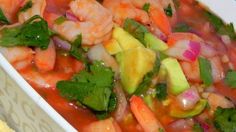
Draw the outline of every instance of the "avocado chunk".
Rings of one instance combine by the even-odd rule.
[[[120,66],[120,70],[121,82],[123,86],[125,91],[129,94],[131,94],[135,92],[139,85],[141,83],[144,76],[146,74],[149,72],[153,69],[156,58],[156,56],[155,52],[149,49],[141,47],[137,47],[139,48],[129,49],[131,50],[126,50],[117,54],[116,57],[118,62]]]
[[[145,33],[144,38],[144,39],[146,43],[146,45],[147,47],[156,51],[163,51],[168,49],[168,45],[164,42],[152,34],[150,33]]]
[[[165,68],[167,73],[167,81],[168,89],[169,87],[171,93],[176,95],[179,94],[184,91],[190,87],[186,78],[183,72],[179,63],[176,59],[172,58],[168,58],[164,59],[161,63],[164,67],[162,68]]]
[[[112,55],[116,54],[122,51],[122,47],[121,49],[120,45],[117,40],[113,39],[109,40],[106,44],[105,42],[104,47],[109,54]]]
[[[199,100],[199,101],[194,108],[190,110],[184,111],[175,107],[171,107],[170,112],[170,116],[177,118],[187,118],[192,117],[201,113],[205,108],[207,104],[207,100],[203,99]]]
[[[116,40],[117,40],[122,50],[134,49],[135,48],[140,47],[144,47],[141,42],[140,42],[135,38],[123,29],[117,26],[116,26],[113,31],[112,37]]]

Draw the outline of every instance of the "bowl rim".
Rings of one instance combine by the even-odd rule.
[[[0,52],[0,65],[7,74],[14,80],[15,80],[16,84],[32,99],[47,115],[56,123],[62,128],[65,130],[63,131],[73,132],[77,132],[77,130],[68,122],[50,105],[42,98],[39,94],[16,70],[7,60]]]

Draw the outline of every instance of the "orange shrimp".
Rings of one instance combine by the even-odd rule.
[[[36,66],[39,70],[40,71],[45,72],[53,70],[56,58],[56,50],[53,42],[51,41],[47,49],[45,50],[39,49],[41,48],[36,48],[35,52],[36,52],[34,59],[35,64]]]
[[[103,2],[103,6],[108,9],[113,13],[114,20],[117,24],[122,25],[125,19],[127,18],[131,18],[136,20],[144,24],[148,24],[149,22],[149,17],[147,13],[143,10],[136,8],[135,7],[131,2],[130,0],[104,0]]]
[[[22,5],[24,1],[25,0],[0,0],[0,7],[4,14],[6,16],[9,21],[14,23],[16,20],[16,15],[18,11]]]
[[[113,26],[112,18],[112,14],[95,0],[75,0],[70,2],[69,7],[70,5],[70,12],[74,15],[80,20],[78,21],[67,20],[60,24],[56,24],[56,22],[53,26],[53,30],[55,31],[63,37],[68,40],[72,42],[76,39],[79,34],[82,34],[82,43],[86,45],[89,45],[98,44],[106,40],[110,37]]]
[[[130,104],[131,110],[134,115],[141,126],[144,130],[146,132],[157,132],[161,129],[164,130],[163,126],[161,124],[157,119],[154,114],[148,107],[140,97],[133,95],[130,99]]]
[[[199,65],[198,61],[190,62],[185,61],[181,61],[180,63],[184,73],[188,80],[190,81],[199,83],[203,81],[200,79],[200,72]]]
[[[109,119],[97,121],[92,123],[85,128],[84,131],[85,132],[121,132],[121,130],[119,126],[113,118],[107,118]]]
[[[33,50],[31,48],[25,47],[19,47],[3,48],[1,46],[0,50],[1,54],[2,52],[3,54],[7,59],[17,70],[21,70],[26,68],[31,65],[32,65],[34,54]]]
[[[39,16],[43,17],[43,15],[46,5],[46,0],[31,0],[32,2],[32,7],[23,12],[21,12],[18,14],[18,18],[20,23],[23,23],[30,18],[36,15],[41,15]]]

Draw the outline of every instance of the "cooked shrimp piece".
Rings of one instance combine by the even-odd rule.
[[[41,48],[36,48],[35,51],[35,55],[34,60],[35,64],[39,71],[46,72],[53,70],[55,64],[56,58],[56,51],[53,41],[50,41],[50,43],[47,49],[45,50],[39,49]]]
[[[50,88],[54,89],[56,88],[56,84],[58,81],[67,80],[72,76],[69,74],[68,74],[61,72],[55,72],[41,73],[39,72],[34,69],[27,68],[27,69],[19,71],[20,73],[27,82],[28,82],[33,86],[37,88]]]
[[[202,82],[200,78],[200,72],[199,65],[198,61],[190,62],[185,61],[181,61],[180,63],[184,73],[188,80],[194,82],[198,83]]]
[[[31,0],[32,2],[32,7],[23,12],[20,12],[18,16],[19,21],[20,23],[24,23],[26,21],[30,18],[36,15],[38,15],[42,17],[43,17],[43,15],[46,5],[46,0]]]
[[[33,60],[34,54],[33,50],[31,48],[25,47],[12,47],[10,48],[0,48],[0,52],[3,53],[3,54],[10,63],[18,70],[24,69],[25,68],[31,65]]]
[[[148,107],[145,103],[140,97],[133,95],[130,99],[130,104],[131,110],[134,115],[141,126],[145,132],[159,132],[160,129],[164,130],[163,126],[161,124],[157,119],[154,114]]]
[[[168,16],[169,21],[172,26],[176,24],[177,22],[177,14],[173,0],[159,0],[161,5],[162,5],[163,9],[165,9],[169,8],[169,5],[172,11],[172,16]]]
[[[110,10],[112,13],[114,18],[113,18],[116,23],[120,25],[122,25],[125,19],[127,18],[131,18],[136,20],[144,24],[148,24],[149,22],[149,17],[148,15],[145,11],[141,9],[135,8],[135,6],[133,5],[131,0],[104,0],[103,2],[103,6]]]
[[[0,7],[4,14],[10,22],[14,22],[16,20],[16,16],[17,12],[21,6],[24,1],[25,0],[0,0]]]
[[[53,29],[63,37],[68,40],[72,42],[76,39],[79,34],[82,34],[82,43],[86,45],[89,45],[98,44],[107,39],[111,35],[112,27],[113,29],[112,15],[108,10],[101,5],[95,0],[74,0],[69,3],[71,13],[77,17],[79,21],[67,20],[60,24],[56,24],[56,22],[53,26]]]
[[[108,118],[108,119],[97,121],[90,124],[84,129],[84,132],[121,132],[121,130],[119,126],[113,118]]]
[[[214,93],[209,93],[208,98],[207,96],[208,102],[209,104],[211,109],[211,113],[213,114],[217,107],[227,108],[231,108],[234,107],[234,104],[229,100],[222,95]]]
[[[214,82],[218,82],[222,80],[223,79],[225,75],[224,74],[224,70],[220,59],[217,55],[216,57],[210,58],[209,60],[211,64],[212,71],[212,75]]]

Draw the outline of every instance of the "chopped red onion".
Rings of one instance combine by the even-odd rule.
[[[70,11],[66,11],[66,18],[69,20],[77,22],[78,20],[76,16],[69,10]]]
[[[178,103],[183,110],[188,110],[193,108],[199,100],[200,98],[198,92],[196,88],[193,87],[185,91],[179,95],[178,94],[177,99]]]
[[[62,39],[56,36],[55,35],[52,39],[55,45],[59,48],[63,49],[67,51],[69,51],[71,47],[71,44],[65,40]]]
[[[198,56],[200,52],[201,46],[199,42],[191,41],[190,40],[188,46],[189,44],[189,49],[184,52],[183,55],[183,56],[192,61],[195,61]]]
[[[193,125],[192,126],[192,122],[191,125],[188,120],[184,119],[180,119],[178,120],[177,120],[168,125],[171,132],[172,131],[178,131],[191,130]]]

